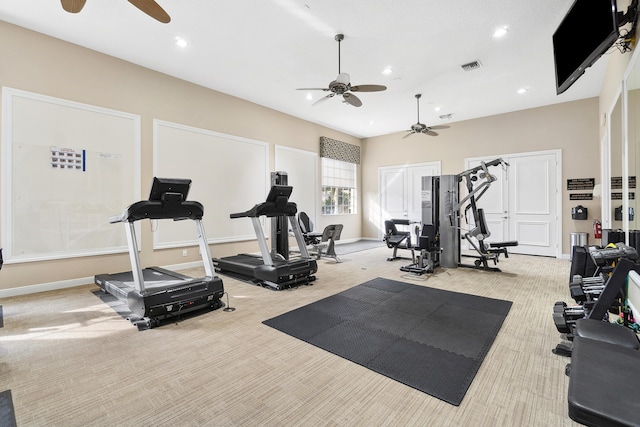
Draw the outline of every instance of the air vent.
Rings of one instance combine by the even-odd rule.
[[[471,71],[477,69],[481,67],[481,64],[478,60],[474,61],[461,65],[461,68],[465,71]]]
[[[444,120],[451,119],[453,115],[453,114],[450,113],[448,114],[441,115],[439,116],[440,120]]]

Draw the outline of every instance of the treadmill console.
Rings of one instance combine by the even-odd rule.
[[[157,201],[166,200],[164,196],[168,193],[180,194],[182,197],[181,201],[185,201],[191,185],[191,179],[185,179],[163,178],[154,177],[149,197],[149,201]]]

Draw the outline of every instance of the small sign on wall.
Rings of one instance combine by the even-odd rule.
[[[590,190],[594,189],[595,183],[595,178],[578,178],[574,179],[567,179],[567,191],[574,190]]]
[[[570,200],[593,200],[593,193],[573,193],[571,194],[570,195]]]
[[[619,177],[611,177],[611,189],[622,189],[622,186],[623,182],[622,177],[617,176]],[[636,177],[634,176],[629,176],[628,182],[630,190],[631,189],[635,189],[636,187]]]
[[[86,171],[86,150],[78,150],[67,148],[61,148],[52,146],[50,147],[51,159],[50,165],[53,169],[64,170]]]

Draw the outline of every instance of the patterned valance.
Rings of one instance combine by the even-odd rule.
[[[320,136],[320,156],[351,163],[360,164],[360,147],[355,145],[336,140],[328,137]]]

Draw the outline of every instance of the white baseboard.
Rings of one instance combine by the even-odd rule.
[[[25,286],[6,289],[0,289],[0,298],[7,298],[16,296],[25,295],[56,290],[87,285],[94,282],[94,277],[84,277],[82,278],[78,278],[46,283]],[[192,262],[162,266],[165,269],[177,271],[185,269],[198,267],[202,265],[201,260]],[[336,241],[336,245],[351,243],[361,240],[373,240],[377,241],[379,239],[373,238],[353,238]]]
[[[94,277],[86,277],[82,278],[78,278],[46,283],[25,286],[6,289],[0,289],[0,298],[7,298],[16,296],[25,295],[56,290],[87,285],[94,283]],[[163,266],[163,268],[176,271],[184,269],[197,267],[202,265],[202,261],[193,262]]]

